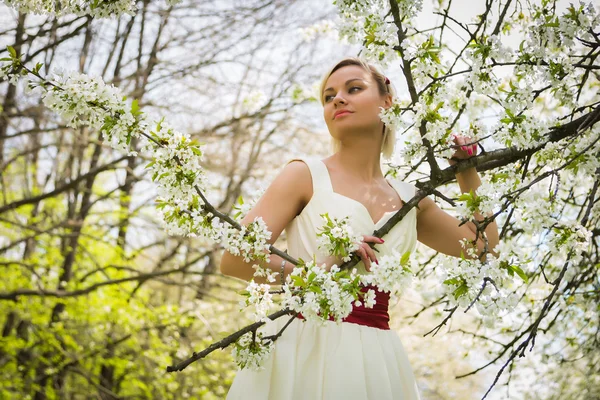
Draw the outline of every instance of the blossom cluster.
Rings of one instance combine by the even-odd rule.
[[[56,76],[53,81],[42,79],[38,72],[41,63],[32,71],[26,70],[14,50],[9,48],[11,64],[1,66],[6,74],[18,76],[23,71],[33,75],[42,82],[30,81],[30,85],[41,89],[44,104],[59,115],[71,127],[88,126],[99,130],[114,149],[137,155],[135,151],[128,150],[132,140],[143,137],[149,139],[140,151],[151,155],[152,161],[145,167],[151,171],[153,181],[157,183],[157,205],[168,233],[183,235],[200,235],[210,240],[223,242],[224,247],[232,254],[243,256],[244,260],[268,260],[271,233],[261,217],[239,229],[224,222],[208,210],[201,194],[205,192],[206,180],[201,163],[203,158],[201,144],[191,139],[190,135],[176,130],[162,120],[158,121],[152,129],[135,101],[129,105],[119,89],[103,82],[101,78],[73,72]]]
[[[600,16],[593,2],[586,3],[580,0],[579,4],[571,4],[563,14],[559,16],[554,11],[551,3],[532,3],[532,19],[522,21],[525,26],[527,35],[526,42],[522,49],[536,59],[547,59],[556,56],[568,55],[568,50],[574,46],[576,38],[587,40],[593,40],[592,30],[600,24]]]
[[[455,211],[462,218],[471,219],[476,211],[484,215],[494,213],[496,207],[500,202],[503,194],[508,192],[513,186],[514,182],[507,179],[498,179],[499,175],[492,175],[491,180],[485,175],[481,177],[481,185],[477,188],[476,193],[472,191],[460,194],[455,204],[456,204]]]
[[[411,258],[411,252],[407,251],[402,255],[394,249],[391,254],[383,255],[378,258],[378,263],[371,264],[370,274],[361,275],[361,282],[365,285],[375,285],[381,292],[389,292],[392,299],[400,297],[404,292],[412,283],[414,275],[410,265],[415,260]]]
[[[351,43],[361,43],[363,47],[363,57],[377,61],[383,64],[391,62],[398,57],[394,47],[398,44],[397,29],[393,23],[393,18],[389,10],[389,3],[384,0],[363,0],[359,1],[347,0],[337,0],[335,3],[338,9],[338,18],[337,24],[341,39],[346,39]],[[422,0],[399,0],[398,5],[400,17],[405,23],[412,18],[421,10]]]
[[[269,251],[270,245],[267,241],[271,238],[271,234],[266,224],[261,217],[255,217],[255,220],[246,225],[242,225],[240,230],[233,227],[224,228],[222,238],[224,248],[233,255],[242,256],[246,262],[253,260],[260,260],[268,262],[270,259]]]
[[[348,316],[352,310],[352,304],[362,299],[364,295],[360,290],[360,276],[354,271],[341,271],[337,265],[333,265],[328,272],[323,266],[319,266],[313,261],[307,262],[301,261],[286,278],[286,283],[283,287],[283,295],[282,304],[286,307],[301,314],[307,320],[318,323],[322,323],[330,318],[337,322]],[[369,301],[366,306],[374,304],[373,294],[371,292]]]
[[[267,317],[269,311],[274,304],[273,300],[273,296],[270,290],[270,284],[259,284],[253,281],[251,281],[241,295],[245,297],[240,303],[241,309],[251,306],[253,307],[254,311],[252,316],[255,321],[263,321],[267,322],[271,321]]]
[[[314,82],[311,86],[299,84],[297,83],[291,86],[289,92],[291,98],[294,103],[298,104],[306,101],[315,102],[319,101],[320,96],[319,91],[319,82]]]
[[[130,106],[124,98],[120,90],[112,85],[107,85],[101,78],[90,76],[76,72],[67,72],[69,73],[55,75],[54,84],[43,86],[42,99],[45,106],[59,114],[69,127],[89,126],[92,128],[100,130],[113,148],[127,153],[132,138],[139,136],[139,130],[145,128],[135,101]]]
[[[262,332],[258,332],[254,335],[253,332],[248,332],[239,338],[232,348],[232,355],[235,363],[242,369],[259,370],[264,368],[264,362],[270,354],[273,348],[273,343],[271,340],[264,338]]]
[[[499,260],[488,254],[488,260],[484,263],[475,259],[452,259],[445,265],[441,277],[445,291],[451,304],[464,308],[470,305],[476,298],[475,307],[481,316],[485,325],[489,327],[493,326],[495,321],[504,313],[511,311],[518,304],[519,298],[517,294],[511,290],[515,284],[514,279],[527,280],[527,276],[518,265]]]
[[[363,239],[362,235],[356,234],[350,225],[348,216],[341,219],[329,217],[328,213],[320,215],[325,223],[317,230],[317,241],[318,249],[326,254],[336,256],[342,257],[343,261],[350,261],[352,253],[358,250]]]
[[[255,271],[253,275],[255,277],[260,277],[264,278],[270,283],[274,283],[276,280],[276,278],[279,274],[279,272],[274,272],[269,268],[264,268],[259,264],[255,264],[254,263],[253,268]]]
[[[321,36],[327,34],[337,34],[334,21],[328,20],[322,20],[317,23],[304,28],[299,29],[299,34],[303,37],[304,41],[308,42],[314,40],[317,36]]]
[[[542,134],[555,124],[556,118],[542,118],[532,105],[535,90],[551,87],[550,101],[569,109],[574,109],[579,85],[585,71],[575,67],[581,59],[572,56],[577,37],[580,41],[593,40],[592,32],[600,26],[600,17],[597,10],[592,3],[586,4],[581,2],[577,5],[571,4],[563,15],[557,15],[549,3],[531,5],[531,16],[520,21],[526,37],[516,52],[508,53],[513,55],[516,63],[512,76],[509,80],[510,90],[505,90],[506,95],[499,98],[501,104],[506,110],[506,117],[502,119],[503,126],[499,126],[499,141],[522,148],[530,148],[540,143],[543,138]]]
[[[74,14],[79,16],[86,15],[97,18],[117,17],[121,15],[134,15],[137,10],[136,0],[5,0],[6,4],[14,8],[20,12],[46,15],[61,16],[69,14]],[[173,5],[178,3],[182,0],[166,0],[166,5]]]
[[[552,250],[554,259],[556,264],[562,264],[568,260],[575,265],[581,262],[583,252],[590,249],[592,234],[590,231],[576,221],[558,221],[551,226],[547,241],[547,246]],[[571,269],[570,273],[575,272]]]
[[[256,204],[258,200],[264,193],[265,189],[261,187],[261,188],[255,190],[250,196],[251,200],[246,202],[243,197],[240,195],[233,206],[233,218],[238,221],[242,220],[247,214]]]
[[[89,15],[93,17],[102,18],[113,16],[118,16],[123,14],[134,15],[137,8],[134,0],[102,0],[98,1],[84,0],[6,0],[7,4],[24,13],[28,13],[59,16],[68,14],[85,15]]]
[[[199,143],[191,139],[189,134],[175,130],[163,121],[159,121],[156,125],[156,129],[150,133],[151,140],[143,147],[142,152],[152,152],[152,162],[146,166],[152,173],[152,180],[158,183],[158,195],[167,202],[175,201],[182,202],[187,205],[197,198],[198,190],[203,191],[206,185],[206,181],[201,164],[203,160],[203,154]]]

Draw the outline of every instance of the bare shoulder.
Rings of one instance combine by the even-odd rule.
[[[417,217],[425,211],[430,209],[433,207],[437,207],[437,205],[433,199],[429,196],[426,196],[420,200],[418,204],[415,208],[417,209]]]
[[[242,220],[244,224],[254,221],[256,217],[261,217],[272,233],[270,243],[274,242],[283,230],[304,208],[312,196],[312,181],[310,170],[306,164],[300,161],[290,161],[281,170],[252,209],[246,215]]]
[[[287,189],[296,194],[296,198],[299,200],[298,214],[310,200],[313,194],[313,186],[311,173],[307,164],[303,161],[299,159],[295,159],[286,164],[276,179],[280,184],[285,185]]]

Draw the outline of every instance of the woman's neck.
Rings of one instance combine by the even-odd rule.
[[[377,144],[371,139],[368,144],[357,141],[353,141],[351,146],[344,145],[343,142],[339,151],[330,157],[345,172],[359,181],[366,184],[370,184],[382,179],[383,175],[380,164],[381,160],[380,155],[380,151],[373,146]]]

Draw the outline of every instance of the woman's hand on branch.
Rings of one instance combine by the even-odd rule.
[[[448,161],[451,166],[455,165],[458,161],[470,158],[476,155],[478,146],[476,142],[470,137],[457,134],[452,135],[455,145],[450,147],[457,149]]]
[[[356,252],[359,256],[364,264],[367,271],[371,271],[371,263],[374,262],[378,264],[378,261],[376,256],[375,251],[368,243],[374,243],[379,244],[384,243],[383,239],[373,236],[367,235],[363,235],[363,241],[359,248]]]

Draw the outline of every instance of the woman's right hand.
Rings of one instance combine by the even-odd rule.
[[[371,268],[371,263],[374,262],[378,264],[378,261],[376,256],[375,251],[369,244],[370,243],[383,244],[384,240],[375,236],[363,235],[363,241],[360,246],[356,253],[358,254],[365,266],[366,270],[370,272]]]
[[[355,253],[359,256],[362,262],[364,263],[366,270],[370,272],[372,262],[378,263],[376,255],[375,250],[370,247],[368,243],[374,243],[379,244],[384,243],[384,240],[374,236],[367,235],[363,235],[363,241],[358,249]],[[328,272],[333,265],[341,266],[344,262],[343,263],[342,257],[331,255],[321,259],[316,263],[319,265],[325,264],[325,268]]]

